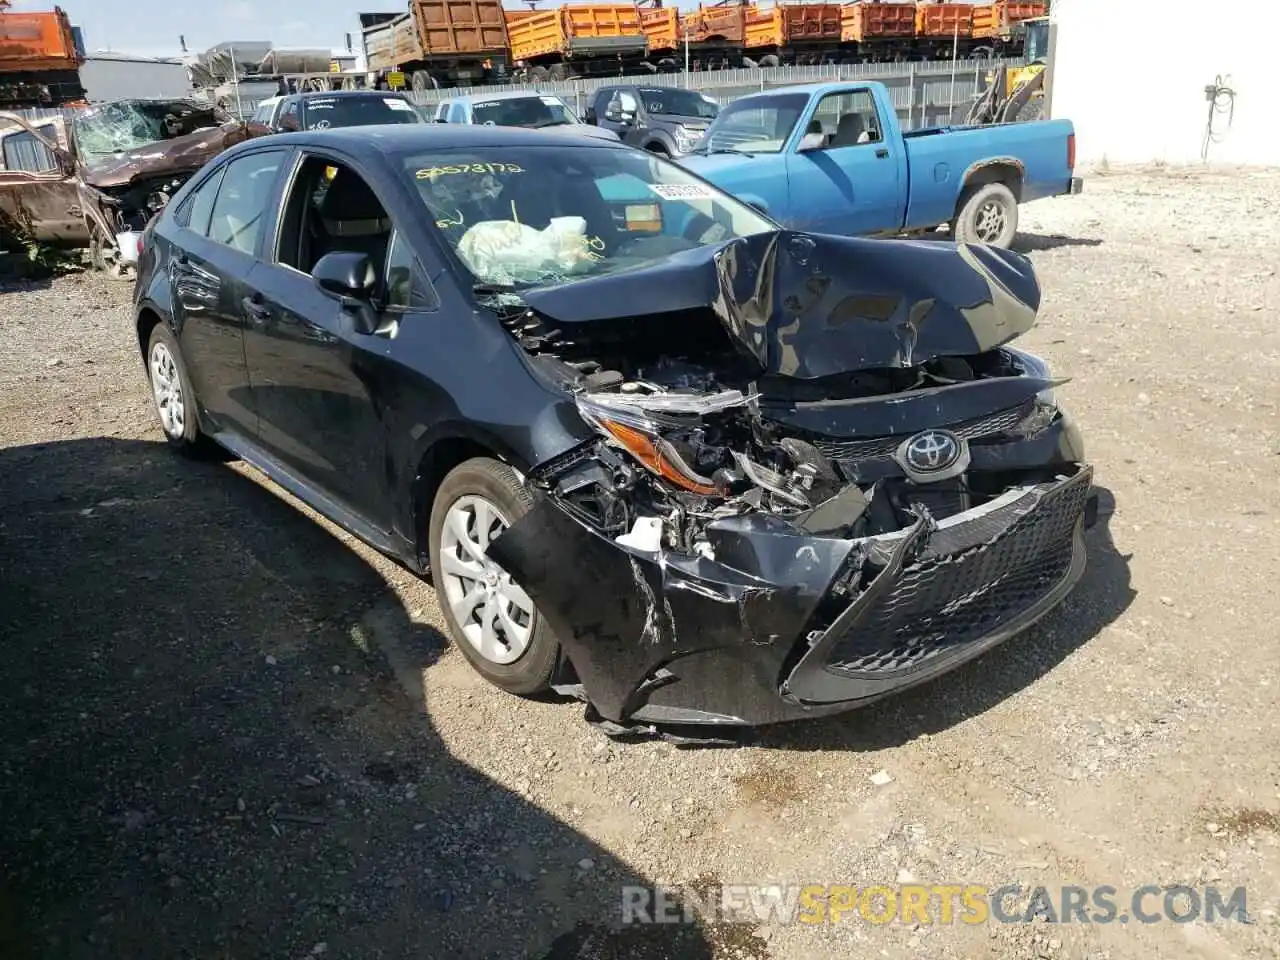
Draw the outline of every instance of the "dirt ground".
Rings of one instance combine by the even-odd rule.
[[[836,960],[852,957],[1035,958],[1267,957],[1280,955],[1280,239],[1280,172],[1094,171],[1083,194],[1024,207],[1020,247],[1032,256],[1046,290],[1041,322],[1024,342],[1072,380],[1059,393],[1081,422],[1104,501],[1085,580],[1043,625],[923,689],[852,715],[761,731],[735,749],[683,750],[664,743],[614,744],[584,723],[580,704],[518,701],[485,685],[444,641],[433,589],[320,521],[244,466],[177,461],[161,443],[130,326],[128,287],[80,275],[0,294],[0,858],[0,956],[81,958],[532,957]],[[1251,923],[871,924],[851,914],[838,924],[724,923],[608,929],[617,922],[622,884],[734,883],[1111,885],[1122,892],[1146,884],[1245,887]]]

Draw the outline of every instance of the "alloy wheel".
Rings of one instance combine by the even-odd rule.
[[[995,243],[1002,235],[1008,222],[1006,212],[1002,203],[991,199],[980,208],[975,219],[975,233],[983,243]]]
[[[481,496],[467,495],[459,498],[448,508],[442,530],[439,557],[440,570],[435,573],[454,618],[468,643],[485,659],[496,664],[509,664],[517,660],[529,646],[535,624],[535,608],[531,599],[500,566],[486,556],[490,541],[509,526],[508,520],[494,504]]]
[[[173,439],[183,438],[185,430],[185,407],[182,381],[175,361],[165,342],[156,342],[152,348],[150,360],[150,368],[154,399],[165,433]]]

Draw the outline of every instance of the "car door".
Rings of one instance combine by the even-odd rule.
[[[283,197],[277,237],[250,278],[257,321],[246,336],[246,356],[258,419],[258,444],[290,471],[378,531],[390,530],[386,465],[388,430],[382,419],[393,380],[386,372],[399,309],[422,306],[430,283],[418,268],[406,269],[407,247],[394,233],[386,206],[370,186],[370,178],[339,153],[308,149],[300,152]],[[350,312],[317,286],[309,272],[325,253],[339,251],[366,253],[382,281],[379,305],[387,327],[379,333],[360,333]]]
[[[640,145],[647,135],[647,119],[640,99],[632,90],[618,89],[610,100],[606,110],[606,120],[612,120],[608,127],[616,132],[624,143],[635,146]]]
[[[870,91],[864,88],[832,92],[824,96],[802,116],[790,138],[786,161],[793,217],[788,227],[844,235],[871,233],[901,227],[902,206],[899,154],[902,144],[884,140],[885,126]]]
[[[256,416],[248,390],[249,383],[244,351],[244,333],[248,318],[244,307],[248,280],[255,263],[264,220],[263,214],[290,151],[277,147],[243,154],[213,170],[182,203],[175,215],[175,249],[167,262],[172,299],[171,311],[193,387],[213,432],[230,431],[252,438],[256,428]]]

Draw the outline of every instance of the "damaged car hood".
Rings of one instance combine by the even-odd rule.
[[[638,325],[649,315],[707,309],[715,314],[740,352],[757,363],[762,373],[808,380],[863,370],[912,367],[938,357],[974,355],[999,347],[1032,328],[1040,301],[1040,288],[1029,260],[1018,254],[987,246],[917,241],[892,242],[777,230],[684,251],[643,267],[520,292],[528,307],[551,320],[568,325],[634,317]],[[636,315],[634,304],[645,303],[645,314]]]
[[[232,118],[222,109],[189,101],[144,101],[118,101],[85,111],[74,119],[73,126],[83,182],[97,188],[121,187],[141,178],[195,170],[226,149],[252,136],[246,124]]]

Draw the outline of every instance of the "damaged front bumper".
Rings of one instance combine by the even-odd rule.
[[[715,520],[706,529],[709,556],[637,546],[611,539],[567,513],[547,494],[538,492],[531,512],[491,543],[490,553],[534,599],[575,669],[582,697],[617,731],[654,724],[764,724],[849,710],[940,675],[1031,625],[1061,601],[1081,576],[1086,562],[1082,534],[1097,513],[1090,466],[1061,463],[1053,479],[1017,486],[978,507],[935,521],[924,511],[911,526],[887,534],[851,539],[810,534],[778,516],[758,512]]]

